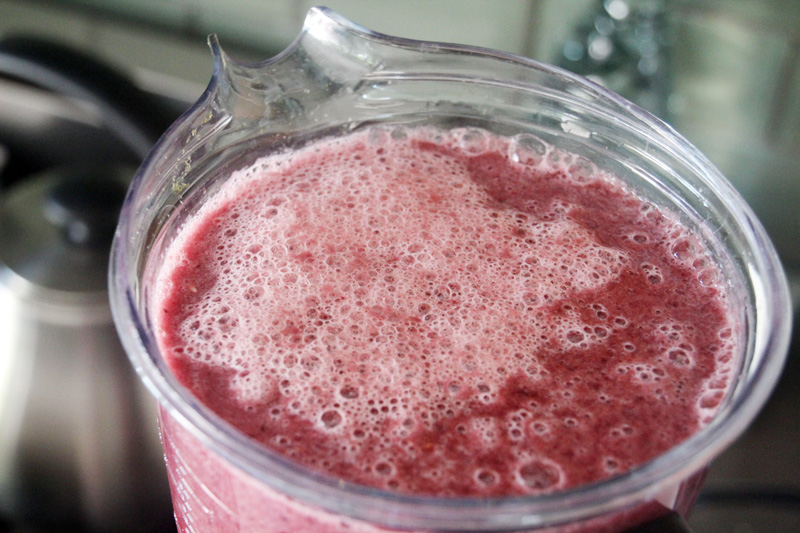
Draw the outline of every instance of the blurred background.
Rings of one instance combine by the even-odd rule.
[[[557,64],[600,82],[664,119],[703,151],[738,188],[765,224],[791,276],[795,303],[800,297],[800,122],[800,2],[773,0],[456,0],[330,0],[324,3],[349,19],[376,31],[405,37],[489,47]],[[283,50],[299,32],[312,0],[0,0],[0,203],[10,202],[31,176],[51,175],[57,169],[102,165],[123,182],[164,128],[201,95],[210,77],[212,62],[205,38],[216,32],[225,50],[241,60],[262,60]],[[800,356],[794,346],[782,381],[764,412],[745,436],[712,466],[705,489],[689,524],[695,532],[800,531],[800,389],[792,384],[800,377]],[[75,486],[62,499],[67,507],[95,507],[70,518],[73,528],[95,523],[104,529],[120,527],[102,513],[139,517],[138,530],[170,531],[168,495],[160,470],[140,481],[136,503],[126,502],[133,511],[108,511],[101,484],[93,484],[91,467],[68,470]],[[0,434],[14,419],[15,436],[0,439],[0,531],[52,531],[59,517],[43,518],[32,497],[19,498],[21,469],[4,470],[23,444],[21,414],[12,414],[9,371],[0,354]],[[58,206],[58,225],[75,214],[74,201],[50,195],[44,201]],[[100,75],[104,90],[87,94],[80,83],[70,84],[70,76]],[[113,69],[110,77],[100,68],[60,68],[88,55]],[[107,91],[130,95],[128,107],[105,106]],[[153,439],[146,429],[134,430],[123,438]],[[7,246],[18,237],[0,238],[0,260]],[[129,471],[151,458],[126,459]],[[41,60],[57,66],[39,71],[30,66]],[[113,118],[115,113],[133,115],[133,125]],[[104,375],[81,374],[73,379],[106,379]],[[83,225],[101,225],[103,216],[95,216]],[[63,56],[60,47],[67,47],[73,55]],[[131,130],[147,132],[138,137]]]

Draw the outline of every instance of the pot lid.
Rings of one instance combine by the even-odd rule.
[[[59,167],[31,177],[3,192],[0,196],[0,284],[3,284],[4,271],[10,270],[35,288],[51,289],[75,293],[88,292],[94,293],[106,290],[109,251],[118,216],[133,169],[122,166]]]

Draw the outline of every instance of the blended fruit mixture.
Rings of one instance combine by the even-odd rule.
[[[696,238],[677,222],[588,161],[545,144],[533,136],[500,137],[483,130],[373,127],[341,137],[325,139],[297,151],[263,158],[249,168],[236,172],[181,230],[160,269],[155,308],[162,350],[178,379],[215,412],[256,441],[311,468],[348,481],[406,493],[457,496],[490,496],[546,493],[617,475],[669,449],[708,423],[728,389],[739,338],[726,295],[728,286]]]

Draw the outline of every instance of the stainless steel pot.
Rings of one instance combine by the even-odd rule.
[[[7,514],[23,522],[81,525],[110,530],[130,521],[130,513],[157,482],[160,463],[158,437],[152,430],[155,418],[152,402],[144,398],[119,342],[112,323],[105,286],[109,238],[125,188],[125,169],[118,169],[100,176],[98,168],[44,173],[26,181],[5,195],[0,206],[0,503]]]
[[[29,177],[0,192],[0,515],[16,525],[59,530],[88,530],[117,531],[144,530],[171,514],[168,490],[156,427],[155,403],[143,390],[121,347],[111,318],[107,290],[108,253],[117,217],[133,168],[112,164],[55,168]],[[21,46],[0,43],[0,73],[9,72],[17,77],[30,74],[39,85],[51,85],[80,98],[98,101],[111,129],[137,154],[157,137],[124,116],[123,107],[112,102],[125,100],[133,89],[106,76],[100,80],[89,58],[48,46]],[[95,79],[81,77],[80,70],[91,70]]]

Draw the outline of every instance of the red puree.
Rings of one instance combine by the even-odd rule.
[[[160,273],[158,315],[162,346],[175,373],[205,404],[255,440],[314,469],[358,483],[418,494],[488,496],[537,493],[572,487],[618,474],[667,450],[706,424],[727,390],[735,343],[723,280],[694,237],[680,225],[582,158],[554,149],[529,136],[498,137],[481,130],[390,129],[373,128],[287,154],[268,157],[235,174],[183,229],[173,245]]]

